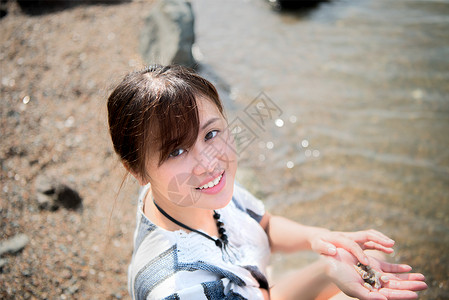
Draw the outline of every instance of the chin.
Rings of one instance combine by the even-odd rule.
[[[221,209],[225,207],[231,202],[233,194],[233,185],[229,185],[231,186],[226,186],[224,190],[222,190],[220,194],[216,195],[203,195],[200,197],[204,197],[203,200],[204,201],[202,206],[207,209],[211,209],[215,210],[217,209]]]
[[[221,209],[225,207],[230,203],[232,199],[232,195],[230,196],[226,199],[224,201],[220,201],[218,202],[216,207],[213,209]]]
[[[234,185],[234,181],[231,182],[227,182],[227,184],[229,184],[223,191],[223,195],[220,195],[220,198],[223,198],[216,202],[217,205],[217,208],[214,209],[220,209],[225,207],[231,202],[233,194]]]

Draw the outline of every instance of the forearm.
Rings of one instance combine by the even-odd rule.
[[[269,238],[271,248],[273,252],[290,252],[302,250],[310,250],[311,246],[310,242],[313,237],[323,232],[329,230],[322,228],[303,225],[280,216],[271,216],[266,227],[266,231]]]
[[[279,300],[302,299],[300,300],[316,299],[317,297],[331,282],[327,274],[327,264],[322,259],[302,269],[293,272],[280,279],[270,290],[270,300]]]

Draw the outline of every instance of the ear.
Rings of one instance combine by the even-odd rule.
[[[127,162],[122,161],[122,163],[127,171],[139,182],[139,185],[143,186],[147,184],[148,182],[147,180],[143,180],[145,179],[140,175],[135,172],[129,165]]]

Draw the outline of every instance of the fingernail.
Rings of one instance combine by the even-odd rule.
[[[333,247],[329,247],[328,250],[329,255],[335,255],[336,253],[336,248]]]
[[[389,281],[389,277],[384,275],[383,277],[382,275],[380,279],[384,282],[385,282],[385,283]]]

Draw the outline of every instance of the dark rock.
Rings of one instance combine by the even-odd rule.
[[[328,1],[329,0],[277,0],[273,3],[276,3],[281,9],[292,10],[305,9],[317,7],[320,3]]]
[[[128,2],[131,0],[113,0],[115,1],[107,0],[16,0],[20,7],[22,11],[28,14],[33,15],[39,15],[43,14],[56,12],[61,10],[75,7],[79,5],[98,4],[119,4],[123,2]]]
[[[7,9],[6,4],[7,0],[0,0],[0,19],[6,16],[8,12]]]
[[[78,193],[76,191],[65,185],[62,184],[57,187],[56,191],[57,199],[58,203],[59,203],[66,208],[71,209],[75,209],[81,206],[82,200]]]
[[[193,67],[196,65],[192,52],[192,46],[194,42],[194,17],[192,8],[190,3],[183,0],[160,0],[155,4],[150,13],[145,20],[145,24],[140,37],[140,51],[145,61],[150,64],[157,63],[164,65],[171,64],[178,64]]]
[[[62,206],[68,209],[76,209],[81,207],[82,203],[82,199],[77,191],[76,191],[67,185],[61,182],[54,178],[41,175],[37,177],[35,184],[37,195],[36,193],[36,198],[38,205],[41,209],[56,210]]]
[[[1,271],[6,264],[7,264],[8,260],[6,259],[0,259],[0,269]]]
[[[17,156],[22,157],[26,155],[27,153],[26,149],[22,148],[24,147],[11,146],[8,151],[7,154],[7,155],[11,157],[13,156]]]
[[[0,255],[2,255],[6,253],[16,253],[20,251],[28,244],[29,240],[28,236],[24,234],[17,234],[17,235],[0,243]]]

